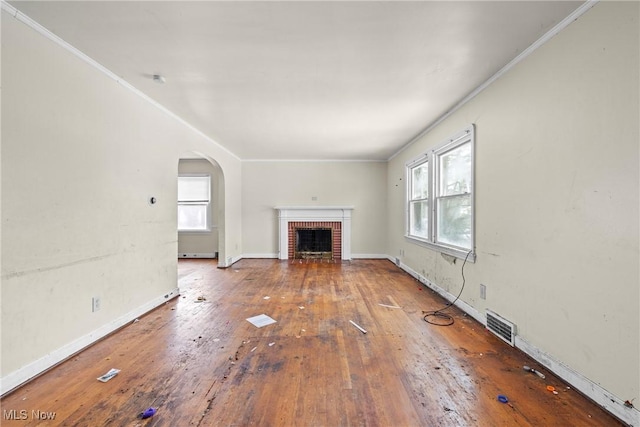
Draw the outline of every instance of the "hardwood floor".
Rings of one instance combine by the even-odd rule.
[[[181,295],[3,398],[3,425],[136,426],[618,426],[622,424],[547,371],[545,380],[523,370],[523,365],[540,368],[534,361],[487,332],[481,325],[453,307],[447,310],[456,320],[449,328],[424,323],[422,312],[441,308],[446,302],[387,260],[359,260],[343,263],[282,261],[245,259],[224,270],[209,260],[181,260],[178,267]],[[264,313],[277,321],[260,329],[245,319]],[[115,367],[122,371],[105,384],[95,379]],[[56,412],[54,421],[36,420],[33,411]],[[158,407],[156,416],[143,420],[135,417],[148,407]],[[508,397],[508,405],[497,401],[499,393]],[[546,385],[553,385],[559,394],[549,392]],[[368,331],[364,335],[350,320]],[[7,420],[27,415],[24,420]]]

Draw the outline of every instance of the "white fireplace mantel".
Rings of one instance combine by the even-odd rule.
[[[352,206],[278,206],[274,208],[278,211],[279,225],[279,259],[284,260],[288,259],[288,230],[289,222],[311,222],[322,221],[341,222],[341,245],[342,249],[341,260],[351,260],[351,247],[350,243],[351,227],[351,215],[353,208]]]

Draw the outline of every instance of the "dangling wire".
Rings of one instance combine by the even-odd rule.
[[[460,292],[453,301],[449,303],[444,307],[435,311],[431,311],[423,312],[424,315],[423,320],[430,324],[440,326],[451,326],[454,322],[454,318],[450,315],[442,312],[453,305],[454,305],[461,295],[464,289],[465,283],[464,268],[468,258],[472,251],[469,251],[466,255],[463,264],[461,268],[462,282],[462,286]],[[443,323],[433,322],[429,318],[443,319]]]

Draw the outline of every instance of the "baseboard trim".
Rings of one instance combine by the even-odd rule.
[[[279,253],[250,253],[248,254],[243,254],[234,261],[232,263],[237,261],[241,259],[279,259]],[[388,259],[389,257],[383,254],[352,254],[352,259]]]
[[[120,328],[179,295],[179,289],[175,288],[174,290],[159,296],[137,308],[123,315],[95,330],[63,346],[15,371],[8,374],[0,379],[0,396],[3,396],[29,381],[40,375]]]
[[[224,260],[219,260],[218,267],[219,268],[226,268],[230,267],[235,263],[242,259],[243,259],[243,255],[237,255],[239,256],[232,257],[228,257]]]
[[[388,259],[388,256],[383,254],[356,254],[352,253],[352,259]]]
[[[279,257],[277,253],[251,253],[249,254],[243,254],[241,258],[244,259],[278,259]]]
[[[630,426],[636,427],[640,426],[640,409],[626,407],[623,400],[608,391],[596,383],[588,379],[559,360],[537,348],[517,335],[515,337],[515,346],[533,358],[544,367],[558,376],[565,381],[573,388],[586,396],[602,407],[602,408]]]
[[[398,264],[396,259],[390,257],[386,257],[392,262],[398,266],[424,285],[438,294],[448,301],[451,302],[456,299],[456,295],[450,293],[401,262]],[[485,316],[470,305],[458,298],[453,305],[459,308],[479,322],[484,325],[486,325],[486,320]]]
[[[574,389],[586,396],[615,417],[632,427],[640,427],[640,409],[626,407],[623,400],[568,366],[559,360],[536,347],[516,334],[515,341],[515,346],[550,371],[568,383]],[[453,301],[456,297],[436,284],[430,281],[406,265],[402,263],[400,259],[388,256],[387,259],[409,274],[417,280],[449,301]],[[486,316],[468,304],[458,299],[454,305],[475,319],[486,328]]]
[[[279,253],[249,253],[248,254],[244,254],[238,259],[279,259]],[[388,256],[383,254],[352,254],[352,259],[388,259]]]

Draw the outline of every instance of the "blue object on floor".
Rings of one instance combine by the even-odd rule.
[[[143,419],[149,418],[155,415],[158,409],[151,407],[147,409],[140,414],[139,417]]]

